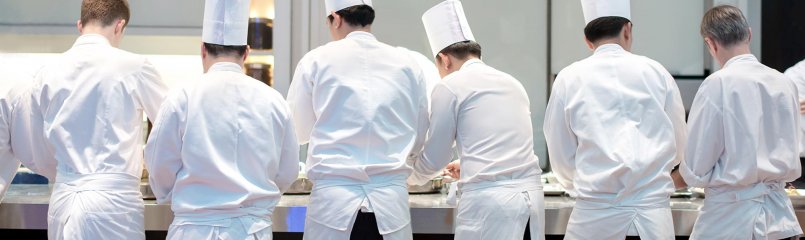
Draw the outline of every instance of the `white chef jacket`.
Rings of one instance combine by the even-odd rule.
[[[297,178],[299,166],[299,148],[290,117],[291,112],[280,93],[261,82],[245,75],[241,66],[230,62],[221,62],[213,64],[200,81],[180,89],[165,100],[146,147],[146,161],[149,172],[149,181],[159,203],[170,204],[175,216],[174,225],[192,225],[229,226],[233,219],[250,215],[263,220],[246,226],[249,234],[271,225],[270,217],[282,194]]]
[[[670,208],[669,198],[674,189],[670,173],[671,169],[682,159],[685,142],[685,113],[680,94],[673,77],[658,63],[648,58],[630,53],[617,44],[606,44],[598,47],[592,56],[572,64],[561,71],[555,80],[548,105],[543,127],[549,152],[551,167],[561,185],[577,200],[573,211],[594,210],[589,214],[602,214],[604,221],[597,222],[601,228],[614,233],[614,238],[623,238],[626,233],[635,234],[635,230],[644,237],[650,234],[663,238],[673,238],[673,230],[670,219],[664,211],[634,210],[639,209]],[[568,236],[591,239],[596,237],[596,228],[592,226],[573,225],[575,215],[584,218],[583,214],[574,214],[568,227]],[[656,223],[640,219],[668,219],[651,226]],[[651,233],[645,229],[657,229],[661,232]],[[624,210],[630,214],[621,214]]]
[[[802,61],[786,70],[784,74],[793,81],[797,87],[798,91],[798,98],[800,101],[805,100],[805,60]],[[800,141],[799,148],[799,157],[805,157],[805,141]],[[805,135],[805,124],[801,124],[799,129],[801,140]],[[805,121],[805,114],[800,114],[800,122]]]
[[[405,160],[417,144],[421,145],[428,125],[426,87],[422,72],[408,53],[380,42],[369,32],[355,31],[342,40],[334,41],[313,50],[303,57],[297,67],[288,95],[300,144],[309,143],[307,163],[307,177],[315,183],[307,213],[307,219],[332,229],[346,231],[362,205],[376,214],[380,233],[385,235],[409,226],[410,218],[405,182],[411,171]],[[307,227],[306,232],[317,231],[315,227]]]
[[[680,173],[689,186],[705,188],[705,201],[692,233],[692,239],[780,239],[802,234],[790,201],[784,191],[784,184],[798,178],[801,174],[801,165],[798,157],[800,136],[794,129],[799,129],[799,106],[795,84],[782,74],[761,64],[752,54],[737,56],[729,60],[722,69],[708,77],[701,85],[691,108],[689,126],[688,147],[685,158],[680,167]],[[744,229],[748,231],[724,231],[724,229]]]
[[[31,110],[44,119],[44,135],[57,162],[57,176],[49,211],[49,239],[78,238],[92,239],[121,237],[131,239],[144,239],[142,216],[143,210],[139,184],[142,169],[143,111],[151,118],[155,118],[168,89],[153,66],[143,57],[112,47],[104,36],[92,34],[86,34],[79,37],[71,49],[61,55],[58,59],[42,68],[37,75],[33,95],[35,101]]]
[[[453,158],[453,147],[455,143],[461,162],[461,175],[459,187],[463,194],[460,201],[456,234],[456,239],[522,239],[526,222],[531,218],[532,238],[537,239],[544,237],[544,212],[538,159],[533,150],[533,135],[530,112],[530,104],[526,91],[518,80],[485,64],[479,59],[470,59],[463,64],[459,70],[449,75],[434,88],[429,131],[421,158],[413,163],[414,172],[409,179],[409,184],[420,185],[439,175],[441,171]],[[509,207],[511,212],[499,211],[501,206]]]
[[[416,62],[418,67],[423,71],[423,77],[426,83],[426,95],[428,98],[429,104],[431,100],[431,94],[436,85],[441,81],[441,77],[439,72],[434,62],[425,56],[418,52],[407,49],[403,47],[397,47],[400,49],[408,52],[411,56]],[[427,105],[430,106],[430,104]]]

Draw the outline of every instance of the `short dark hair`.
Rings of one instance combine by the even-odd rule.
[[[214,44],[203,42],[204,47],[208,54],[214,57],[222,56],[243,57],[246,53],[247,49],[246,45],[235,46],[223,45]]]
[[[446,55],[450,55],[456,58],[461,59],[466,59],[471,56],[475,57],[480,58],[482,54],[482,50],[481,45],[474,41],[462,41],[464,42],[459,42],[452,44],[445,48],[439,52]],[[438,54],[436,57],[438,61],[442,61]]]
[[[337,14],[346,22],[350,25],[355,26],[359,26],[364,27],[372,24],[375,18],[375,13],[374,9],[370,6],[363,4],[349,7],[335,12]],[[334,19],[334,18],[332,14],[327,17],[331,23]]]
[[[594,43],[600,40],[606,39],[618,36],[626,24],[630,23],[630,20],[622,17],[612,16],[606,17],[601,17],[594,20],[588,23],[584,29],[584,33],[587,40]]]
[[[703,37],[709,37],[725,47],[729,47],[749,39],[749,26],[746,19],[740,9],[736,7],[727,5],[720,5],[708,10],[703,17],[700,32]]]
[[[83,0],[81,8],[80,21],[85,25],[91,22],[97,22],[101,24],[105,27],[115,23],[116,20],[121,19],[125,20],[127,26],[130,19],[130,9],[127,0]]]

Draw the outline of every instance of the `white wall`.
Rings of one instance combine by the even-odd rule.
[[[704,3],[700,1],[688,0],[677,1],[659,0],[633,0],[631,3],[634,40],[632,52],[649,57],[660,62],[674,75],[702,75],[704,70],[705,51],[703,41],[699,35],[699,24],[703,15]],[[552,5],[552,23],[551,40],[552,60],[551,73],[556,74],[562,69],[574,62],[590,56],[593,52],[585,45],[583,31],[585,25],[580,0],[553,0]]]

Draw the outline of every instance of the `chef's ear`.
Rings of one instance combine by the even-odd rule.
[[[446,70],[450,70],[449,69],[451,66],[451,60],[447,54],[442,53],[438,53],[439,59],[439,60],[442,64],[442,66],[440,66]]]
[[[125,30],[126,25],[127,21],[124,19],[120,19],[116,24],[114,29],[116,34],[120,34],[122,35],[124,30]]]
[[[244,62],[246,62],[246,60],[249,56],[249,54],[251,50],[249,45],[246,45],[246,50],[243,55],[241,60]]]
[[[590,50],[595,50],[595,46],[594,46],[593,42],[589,41],[590,40],[586,38],[588,37],[583,37],[586,44]]]
[[[81,20],[77,20],[77,21],[76,25],[79,32],[79,33],[83,34],[83,24]]]
[[[338,14],[335,12],[334,12],[330,15],[333,16],[333,20],[332,20],[331,24],[333,24],[334,29],[338,29],[343,24],[342,17]]]

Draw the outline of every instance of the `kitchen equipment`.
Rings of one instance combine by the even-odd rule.
[[[249,18],[248,34],[248,38],[247,42],[251,49],[262,49],[269,50],[273,48],[273,20],[266,18]]]
[[[305,178],[299,178],[295,181],[294,181],[287,191],[284,193],[287,195],[298,195],[309,194],[312,190],[313,184],[309,179]]]
[[[273,81],[271,67],[273,67],[269,64],[259,63],[246,63],[246,74],[253,78],[265,83],[269,86],[273,86]]]
[[[411,194],[425,194],[436,193],[440,192],[443,187],[444,183],[444,182],[442,177],[436,177],[425,184],[417,186],[409,185],[408,186],[408,192]]]
[[[146,179],[145,181],[141,181],[140,188],[140,192],[142,193],[144,201],[145,200],[154,200],[156,199],[155,195]]]

